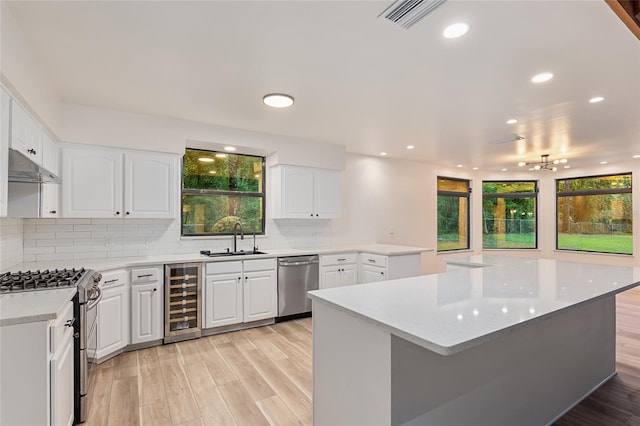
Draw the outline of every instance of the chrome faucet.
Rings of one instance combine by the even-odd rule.
[[[242,226],[240,222],[239,221],[234,224],[233,231],[234,231],[233,242],[233,253],[237,252],[237,234],[238,226],[240,229],[240,235],[241,235],[240,239],[244,241],[244,235]]]

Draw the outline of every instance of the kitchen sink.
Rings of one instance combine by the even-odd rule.
[[[231,257],[238,256],[247,255],[268,254],[261,251],[252,250],[254,251],[241,251],[233,252],[229,251],[219,252],[212,252],[208,250],[201,250],[200,254],[210,257]]]

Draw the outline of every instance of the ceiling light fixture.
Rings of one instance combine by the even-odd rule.
[[[473,170],[478,170],[478,167],[473,167]]]
[[[593,97],[590,99],[589,100],[590,103],[598,103],[604,100],[605,98],[601,96],[595,96],[597,97]]]
[[[600,164],[604,165],[609,163],[606,161],[600,161]]]
[[[510,124],[514,124],[518,123],[518,120],[516,119],[510,119],[505,123],[512,125]]]
[[[272,93],[264,96],[263,99],[264,104],[271,107],[278,108],[284,108],[292,106],[294,102],[294,98],[290,95],[279,93]]]
[[[232,146],[225,146],[224,149],[225,151],[232,152],[236,151],[236,148]]]
[[[406,148],[408,150],[412,150],[416,147],[413,145],[407,145]]]
[[[459,164],[455,167],[461,168],[464,166],[461,164]]]
[[[633,155],[634,160],[635,159],[640,158],[640,155]]]
[[[541,160],[538,162],[519,162],[518,165],[519,167],[528,166],[534,166],[528,170],[544,170],[557,171],[556,165],[561,164],[565,164],[568,160],[565,158],[553,160],[549,160],[549,154],[541,155]]]
[[[505,172],[509,169],[506,168],[501,169],[502,172]]]
[[[536,75],[532,77],[531,81],[535,83],[539,83],[548,81],[553,78],[553,73],[547,72],[543,73],[541,73]]]
[[[216,161],[212,158],[206,157],[202,157],[198,158],[198,161],[203,162],[210,163]]]
[[[443,36],[449,39],[458,38],[464,35],[469,31],[470,27],[467,23],[456,23],[446,27],[443,31]]]
[[[382,152],[381,151],[380,156],[385,156],[388,154],[386,152]]]

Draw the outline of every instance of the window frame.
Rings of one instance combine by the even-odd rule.
[[[262,232],[256,232],[255,235],[266,235],[266,200],[267,196],[266,183],[266,160],[264,156],[245,154],[235,152],[234,153],[197,148],[191,148],[187,147],[186,150],[192,150],[209,152],[213,154],[218,154],[235,155],[260,159],[262,168],[261,177],[262,192],[240,192],[224,190],[190,189],[185,189],[184,184],[184,160],[185,156],[182,157],[181,163],[181,180],[180,205],[181,237],[186,238],[213,237],[222,237],[233,236],[234,232],[216,233],[203,233],[193,234],[189,233],[185,234],[184,226],[183,207],[183,195],[187,194],[192,195],[210,195],[233,196],[238,196],[250,198],[262,198],[262,213],[261,224]]]
[[[460,251],[471,250],[471,196],[472,188],[470,179],[447,177],[438,175],[436,178],[436,187],[437,191],[436,198],[440,196],[454,196],[460,198],[467,198],[467,216],[466,225],[467,229],[466,242],[466,247],[451,249],[444,249],[442,250],[438,248],[438,241],[436,241],[436,253],[444,253]],[[467,192],[462,192],[450,191],[437,189],[437,183],[440,179],[445,180],[467,183]],[[438,221],[437,198],[436,201],[436,217],[437,221],[436,225],[438,225]],[[438,239],[439,233],[438,226],[436,226],[436,239]]]
[[[538,198],[539,190],[539,180],[487,180],[482,182],[483,189],[482,196],[482,201],[486,198],[509,198],[514,199],[531,198],[535,198],[535,246],[533,247],[520,248],[516,247],[494,248],[484,248],[484,238],[482,238],[483,242],[482,250],[537,250],[539,246],[538,247],[539,238],[538,234],[539,224],[538,220],[539,202]],[[534,192],[520,193],[484,193],[484,183],[534,183]],[[482,212],[483,230],[484,228],[484,209],[483,207]]]
[[[560,251],[614,255],[633,256],[634,247],[632,242],[632,253],[609,252],[590,250],[571,249],[559,247],[559,201],[560,197],[582,196],[605,195],[623,194],[627,193],[632,194],[632,203],[633,201],[633,174],[630,170],[629,172],[611,173],[596,175],[591,175],[567,178],[559,178],[555,179],[555,189],[556,193],[555,202],[555,250]],[[623,176],[628,174],[631,178],[631,188],[607,189],[600,189],[580,191],[573,191],[559,192],[559,181],[565,181],[598,178],[617,176]],[[632,231],[632,240],[633,238],[633,229]]]

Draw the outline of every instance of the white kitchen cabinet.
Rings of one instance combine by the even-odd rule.
[[[273,183],[273,189],[271,197],[273,201],[273,218],[330,219],[339,217],[341,208],[340,171],[284,165],[272,167],[271,172],[271,179]]]
[[[386,267],[375,266],[364,264],[366,265],[362,265],[362,270],[361,283],[377,282],[386,280],[387,271]]]
[[[204,293],[204,303],[203,328],[210,328],[277,317],[277,290],[276,259],[256,259],[254,260],[219,262],[211,262],[206,264],[206,275]]]
[[[8,154],[10,135],[10,121],[11,99],[8,93],[0,86],[0,217],[7,217],[8,185]]]
[[[12,99],[11,112],[11,128],[10,147],[20,152],[25,156],[41,166],[42,163],[42,151],[43,131],[40,126],[29,114],[22,106]]]
[[[141,218],[175,218],[177,210],[178,187],[177,185],[179,160],[177,155],[150,152],[145,153],[98,147],[68,147],[63,148],[62,192],[63,208],[63,217],[118,218],[124,217]]]
[[[60,217],[60,184],[41,183],[40,186],[40,218],[53,218]]]
[[[161,280],[162,274],[160,267],[131,269],[131,298],[130,302],[131,308],[131,344],[137,344],[156,341],[164,338],[164,324],[163,320],[164,304],[163,296],[164,290]]]
[[[204,323],[203,328],[210,328],[233,324],[241,323],[244,317],[243,308],[243,291],[242,274],[240,270],[235,273],[208,275],[205,280],[205,289],[204,312],[203,319]]]
[[[325,255],[320,256],[320,276],[319,289],[339,287],[357,284],[358,280],[357,265],[358,258],[356,253],[341,253],[337,254]]]
[[[129,344],[130,315],[129,302],[129,286],[127,280],[127,270],[118,270],[115,271],[103,273],[101,281],[99,285],[102,292],[103,296],[97,307],[97,340],[96,359],[100,360],[119,351]]]
[[[277,282],[275,269],[261,271],[245,272],[243,293],[244,297],[244,322],[273,318],[277,316]],[[245,264],[251,262],[246,260]]]
[[[4,326],[0,327],[0,369],[2,376],[0,383],[0,425],[33,425],[70,426],[74,419],[74,367],[73,304],[70,299],[61,309],[57,318],[53,320],[31,322]]]

